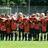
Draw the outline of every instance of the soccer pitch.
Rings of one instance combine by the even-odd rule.
[[[46,41],[0,41],[0,48],[48,48],[48,42]]]

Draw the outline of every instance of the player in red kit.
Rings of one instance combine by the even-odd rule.
[[[33,40],[36,40],[36,28],[35,30],[37,19],[36,18],[36,14],[32,14],[32,18],[33,26]]]
[[[19,40],[21,40],[21,37],[23,41],[24,39],[24,30],[23,21],[23,17],[22,19],[23,15],[24,14],[19,14],[18,17],[19,15],[18,19],[18,23],[19,27],[18,25],[19,31]],[[22,37],[21,35],[22,32]]]
[[[17,36],[16,29],[17,31],[17,26],[16,19],[15,21],[12,17],[11,22],[11,28],[12,32],[11,35],[11,39],[13,39],[13,35],[12,35],[14,32],[15,36],[15,40],[17,40]]]
[[[9,18],[7,21],[6,19],[6,40],[7,40],[9,36],[9,41],[11,37],[10,38],[11,32],[11,26]]]
[[[46,34],[46,21],[44,17],[45,17],[45,14],[43,13],[41,13],[41,19],[40,17],[41,25],[42,35],[42,39],[45,40],[47,39]]]
[[[2,33],[2,38],[1,36],[2,39],[0,40],[4,40],[5,35],[6,31],[6,27],[5,24],[6,18],[0,18],[2,19],[1,28],[0,29]]]
[[[29,32],[29,19],[25,18],[23,19],[24,23],[24,28],[25,40],[27,40]]]

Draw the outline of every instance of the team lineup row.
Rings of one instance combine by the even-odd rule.
[[[23,14],[18,14],[18,15],[17,19],[15,16],[5,16],[1,15],[0,18],[0,39],[3,40],[4,40],[5,37],[5,40],[9,40],[7,39],[11,40],[15,40],[13,39],[18,40],[30,40],[28,41],[33,40],[48,40],[48,16],[44,16],[46,15],[43,13],[39,14],[38,12],[37,14],[33,14],[30,16],[26,18]]]

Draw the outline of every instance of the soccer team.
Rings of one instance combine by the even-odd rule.
[[[21,40],[25,40],[25,41],[29,40],[27,41],[35,40],[33,41],[44,40],[42,41],[47,40],[48,40],[48,14],[46,17],[44,13],[38,13],[34,14],[34,13],[30,16],[29,17],[25,17],[24,15],[20,13],[20,15],[19,13],[17,18],[12,15],[10,16],[4,15],[6,16],[2,15],[0,17],[0,40],[4,40],[5,38],[6,42],[8,40],[17,40],[18,38],[19,42]]]

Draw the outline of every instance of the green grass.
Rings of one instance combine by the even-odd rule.
[[[48,42],[46,41],[0,41],[0,48],[48,48]]]

